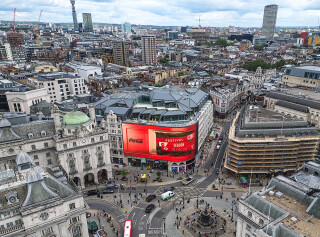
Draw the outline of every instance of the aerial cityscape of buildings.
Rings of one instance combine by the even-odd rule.
[[[278,5],[265,5],[260,27],[202,27],[200,16],[198,26],[142,26],[125,21],[121,24],[95,23],[95,13],[82,12],[82,24],[77,17],[75,0],[69,2],[73,23],[41,23],[41,11],[37,23],[15,22],[16,8],[12,22],[0,21],[0,236],[79,237],[212,236],[261,237],[319,237],[320,228],[320,29],[304,27],[277,27]]]

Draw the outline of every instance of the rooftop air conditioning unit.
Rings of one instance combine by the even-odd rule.
[[[279,198],[283,197],[283,193],[279,192],[276,192],[275,196]]]
[[[269,195],[272,196],[274,196],[274,192],[273,191],[269,191]]]

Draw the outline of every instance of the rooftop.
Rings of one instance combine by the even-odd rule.
[[[70,74],[66,73],[58,72],[59,73],[46,74],[42,74],[37,77],[38,80],[46,81],[59,79],[64,78],[79,78],[78,76],[74,76]]]

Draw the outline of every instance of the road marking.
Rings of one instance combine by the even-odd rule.
[[[160,211],[161,207],[157,207],[149,216],[147,222],[147,223],[151,224],[152,219],[157,212]]]
[[[197,181],[196,183],[200,183],[206,179],[206,177],[203,177],[198,180]]]
[[[134,213],[132,217],[133,220],[136,213]]]
[[[141,220],[145,217],[146,217],[146,214],[142,216]]]

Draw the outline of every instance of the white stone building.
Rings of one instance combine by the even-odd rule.
[[[89,81],[89,77],[92,76],[90,77],[97,75],[102,75],[102,71],[101,67],[95,65],[79,63],[67,63],[69,64],[65,65],[73,69],[77,74],[79,76],[87,81]]]
[[[84,82],[84,78],[65,73],[53,73],[51,74],[44,74],[37,77],[31,78],[28,79],[28,84],[37,88],[46,88],[50,97],[50,102],[60,102],[71,98],[75,95],[79,95],[88,93],[88,89]]]
[[[93,105],[89,105],[89,110],[90,118],[85,114],[78,111],[74,111],[64,114],[55,108],[53,113],[54,121],[49,120],[31,121],[33,122],[26,121],[23,123],[13,125],[5,118],[1,118],[0,123],[0,172],[15,167],[15,156],[22,150],[28,152],[32,160],[36,165],[53,167],[61,165],[68,175],[70,179],[73,179],[78,186],[83,187],[91,185],[95,183],[102,182],[112,177],[108,132],[106,129],[96,125],[96,119]]]
[[[41,89],[37,89],[24,92],[6,92],[6,96],[8,103],[10,113],[11,112],[25,112],[26,114],[30,114],[30,106],[38,104],[41,101],[45,101],[50,102],[50,97],[46,88],[39,88]]]
[[[16,158],[17,170],[9,169],[0,173],[1,180],[0,181],[0,235],[6,237],[39,237],[48,236],[63,237],[68,236],[77,237],[82,236],[86,237],[89,236],[88,231],[86,215],[86,211],[89,207],[84,200],[82,194],[72,182],[68,182],[61,169],[42,168],[38,166],[33,165],[29,156],[25,153],[21,151]]]

